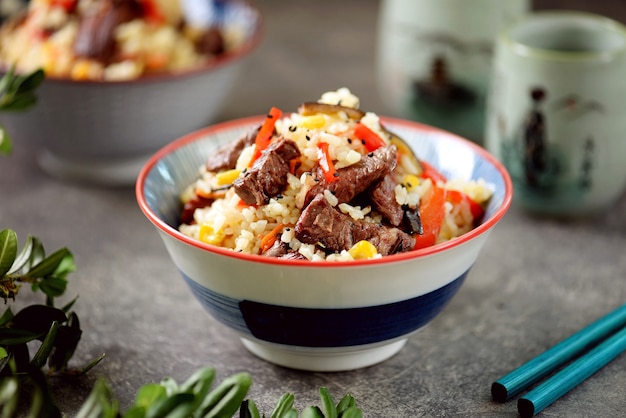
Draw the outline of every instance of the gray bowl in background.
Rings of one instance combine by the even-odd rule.
[[[262,18],[259,11],[248,2],[241,0],[226,1],[222,24],[239,27],[245,35],[241,46],[202,68],[182,73],[150,76],[130,81],[113,82],[81,81],[47,78],[37,92],[38,102],[34,109],[21,113],[5,113],[0,116],[0,121],[14,141],[15,147],[24,142],[38,148],[38,162],[44,171],[56,177],[109,185],[133,185],[141,167],[151,154],[176,138],[214,122],[235,81],[245,59],[260,43],[262,33]]]

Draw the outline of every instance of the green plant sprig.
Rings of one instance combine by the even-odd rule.
[[[20,395],[30,394],[31,406],[38,412],[32,416],[58,416],[53,411],[59,411],[50,393],[47,377],[59,374],[73,376],[85,373],[97,364],[103,357],[103,355],[81,370],[69,370],[68,363],[74,352],[82,335],[78,316],[71,310],[77,298],[60,308],[54,306],[55,298],[63,295],[67,287],[67,275],[75,270],[73,255],[67,248],[62,248],[47,256],[41,240],[29,235],[26,242],[19,252],[17,235],[12,229],[0,230],[0,296],[6,304],[8,300],[14,300],[23,284],[28,284],[33,291],[41,291],[46,297],[46,303],[29,305],[14,314],[10,306],[0,315],[0,377],[2,381],[0,388],[0,405],[4,402],[15,405]],[[37,350],[31,355],[30,343],[40,342]]]
[[[35,91],[43,82],[45,78],[45,72],[40,69],[24,75],[16,74],[13,65],[0,79],[0,111],[7,111],[16,112],[28,110],[36,104],[37,98]],[[8,155],[12,149],[12,142],[5,129],[0,124],[0,154]]]
[[[246,398],[252,383],[251,376],[245,372],[233,374],[214,387],[216,372],[210,366],[198,370],[186,381],[179,386],[172,378],[165,378],[159,383],[146,384],[139,388],[133,405],[123,414],[119,412],[119,403],[104,380],[99,379],[90,395],[77,414],[76,418],[210,418],[234,417],[239,411],[238,417],[244,418],[363,418],[362,410],[358,408],[354,397],[349,394],[343,396],[339,402],[335,404],[327,388],[320,386],[319,391],[322,407],[315,405],[306,407],[300,412],[294,407],[295,397],[289,392],[282,395],[269,415],[261,415],[254,401]]]

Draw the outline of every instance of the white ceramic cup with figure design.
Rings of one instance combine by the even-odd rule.
[[[505,164],[511,175],[515,188],[514,202],[530,211],[546,215],[575,216],[592,214],[609,208],[620,198],[626,186],[626,28],[618,22],[602,16],[574,11],[533,12],[502,33],[497,40],[488,103],[485,146]]]
[[[530,5],[530,0],[382,0],[380,6],[377,52],[377,81],[381,98],[390,115],[413,120],[445,129],[479,143],[484,142],[485,105],[493,48],[496,37],[501,30],[528,12]]]

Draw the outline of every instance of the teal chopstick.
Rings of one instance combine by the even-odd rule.
[[[602,340],[626,325],[626,303],[620,307],[547,350],[541,354],[493,383],[491,389],[492,397],[495,401],[504,402],[527,388]]]
[[[533,416],[538,413],[596,372],[620,354],[626,350],[626,328],[623,329],[607,339],[603,342],[539,385],[518,400],[518,411],[522,418],[528,418]]]

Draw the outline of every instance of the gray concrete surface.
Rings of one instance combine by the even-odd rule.
[[[181,382],[201,366],[214,365],[220,378],[242,370],[250,372],[254,382],[250,395],[267,415],[282,393],[294,392],[299,408],[318,402],[317,387],[327,385],[333,394],[352,392],[368,417],[518,417],[515,401],[499,405],[489,398],[492,381],[626,301],[626,197],[599,218],[570,222],[534,218],[514,206],[496,228],[464,286],[438,319],[414,336],[400,353],[382,364],[357,371],[337,373],[310,373],[290,370],[268,364],[247,352],[234,333],[209,317],[197,303],[179,277],[152,225],[141,215],[132,188],[103,188],[58,181],[39,172],[33,150],[17,143],[12,157],[0,159],[0,227],[16,229],[22,243],[28,233],[40,236],[49,251],[67,245],[74,253],[79,270],[71,275],[67,299],[80,295],[75,307],[85,332],[72,363],[77,368],[104,352],[107,358],[86,376],[73,382],[58,382],[55,393],[63,410],[72,417],[99,376],[108,379],[123,409],[130,404],[139,386],[169,376]],[[259,2],[266,16],[265,41],[251,59],[221,118],[226,119],[264,113],[270,104],[288,109],[329,89],[346,85],[360,96],[364,108],[385,114],[375,84],[374,61],[377,2],[349,1],[280,1]],[[624,354],[540,414],[545,417],[618,417],[626,410],[626,358]],[[539,7],[568,7],[605,13],[621,19],[626,17],[626,5],[621,1],[550,1],[537,2]],[[26,289],[18,304],[41,301]]]

